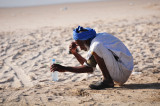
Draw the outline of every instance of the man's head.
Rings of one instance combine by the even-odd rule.
[[[83,50],[87,51],[88,47],[89,48],[91,40],[96,37],[96,33],[94,29],[88,28],[84,28],[80,26],[77,27],[79,28],[74,29],[73,32],[73,38],[76,42],[79,47],[80,45],[81,50]]]
[[[73,39],[76,40],[85,40],[94,39],[92,38],[96,37],[96,31],[93,29],[86,27],[88,28],[84,28],[80,26],[77,27],[79,28],[74,29],[73,32]]]

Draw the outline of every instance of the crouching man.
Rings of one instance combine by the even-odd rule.
[[[88,28],[84,28],[80,26],[79,27],[73,30],[73,38],[76,42],[72,42],[69,48],[71,53],[75,56],[78,61],[80,62],[81,66],[73,67],[68,66],[64,66],[57,64],[53,64],[50,69],[51,69],[51,72],[57,70],[55,71],[64,72],[84,73],[89,73],[93,72],[97,64],[98,64],[103,75],[103,80],[95,84],[91,84],[89,87],[92,89],[96,89],[99,90],[101,89],[114,87],[114,82],[116,82],[120,84],[121,85],[125,83],[128,79],[133,69],[133,58],[131,54],[127,48],[119,39],[112,35],[107,33],[96,33],[94,29]],[[87,57],[86,59],[82,57],[78,52],[77,54],[77,46],[79,46],[81,50],[88,51]]]

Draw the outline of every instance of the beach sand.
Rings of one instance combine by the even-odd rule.
[[[99,106],[115,106],[119,105],[123,106],[127,105],[134,106],[140,105],[141,106],[159,106],[160,104],[160,4],[159,0],[112,0],[114,1],[92,2],[84,3],[64,4],[44,6],[17,8],[1,8],[0,11],[0,83],[0,105],[9,106],[28,105],[35,106],[33,105],[62,106],[77,106],[81,105],[90,106],[94,105]],[[77,61],[74,56],[68,53],[70,43],[73,42],[72,33],[73,28],[77,27],[79,25],[93,28],[98,32],[107,32],[112,34],[119,38],[126,45],[133,55],[134,61],[134,67],[133,72],[129,79],[123,86],[115,85],[115,88],[111,88],[102,90],[92,90],[88,88],[89,84],[101,80],[102,75],[98,67],[93,74],[78,74],[66,72],[67,73],[59,73],[59,82],[52,82],[51,79],[50,65],[52,59],[56,59],[60,64],[67,66],[77,66],[81,65]],[[85,57],[86,53],[80,50],[80,54]]]

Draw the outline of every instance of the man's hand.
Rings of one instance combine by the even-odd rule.
[[[72,42],[70,46],[69,47],[70,52],[73,54],[77,52],[77,50],[76,52],[77,46],[75,42]]]
[[[52,66],[51,64],[50,71],[52,72],[56,71],[61,72],[65,72],[65,67],[61,65],[57,64],[53,64]]]

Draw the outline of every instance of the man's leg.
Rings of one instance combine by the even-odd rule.
[[[102,88],[102,89],[105,88],[113,87],[114,85],[114,83],[111,77],[107,68],[103,59],[104,58],[99,57],[94,51],[93,55],[102,72],[103,76],[103,82],[100,84],[104,84]],[[101,89],[101,85],[97,85],[95,85],[95,89],[97,87],[98,89],[98,86],[99,86],[100,90]]]

